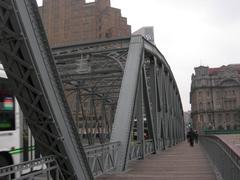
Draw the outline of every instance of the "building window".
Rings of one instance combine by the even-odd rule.
[[[238,112],[234,114],[234,120],[235,124],[240,125],[240,112]]]
[[[236,107],[236,99],[234,99],[232,104],[232,108],[235,109]]]
[[[203,103],[201,101],[199,104],[199,109],[200,111],[203,110]]]
[[[228,93],[227,91],[224,91],[225,97],[227,97]]]
[[[208,119],[209,123],[212,123],[212,118],[211,114],[208,114]]]
[[[220,124],[222,121],[222,114],[218,114],[218,120]]]
[[[113,35],[109,32],[105,33],[105,35],[106,38],[111,38],[112,36]]]
[[[210,95],[209,91],[205,92],[207,93],[207,97],[211,96]]]
[[[226,122],[229,122],[230,121],[230,117],[229,113],[226,113],[225,116]]]
[[[207,102],[207,109],[210,110],[211,108],[211,103],[209,102]]]
[[[235,90],[234,91],[233,89],[232,94],[235,95]]]
[[[200,90],[198,93],[199,98],[202,98],[202,92]]]
[[[204,122],[204,118],[202,114],[200,116],[200,121],[201,127],[202,129],[204,125],[205,128]]]
[[[224,109],[228,109],[229,107],[229,102],[230,101],[226,100],[224,102]]]

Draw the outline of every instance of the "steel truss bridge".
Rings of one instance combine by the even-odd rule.
[[[156,47],[141,36],[133,36],[129,38],[115,39],[85,44],[80,44],[50,49],[38,11],[37,3],[32,0],[0,0],[0,58],[10,82],[11,82],[19,103],[43,158],[29,162],[0,169],[0,174],[10,177],[13,173],[21,179],[29,179],[42,174],[50,175],[54,179],[73,179],[84,180],[93,179],[97,175],[111,171],[121,171],[126,170],[130,160],[137,159],[142,159],[148,154],[154,153],[178,143],[184,139],[184,130],[183,111],[180,97],[176,82],[169,66],[164,57]],[[42,165],[42,171],[24,174],[24,170]]]

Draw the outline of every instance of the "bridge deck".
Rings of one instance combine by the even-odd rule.
[[[192,148],[185,142],[177,145],[171,148],[166,151],[161,152],[156,155],[149,156],[144,160],[134,161],[130,163],[128,172],[119,174],[110,175],[106,175],[98,177],[97,180],[127,180],[131,179],[138,180],[145,180],[143,179],[152,180],[217,180],[216,176],[210,164],[202,147],[197,144]]]

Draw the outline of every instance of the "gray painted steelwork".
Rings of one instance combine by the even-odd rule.
[[[143,51],[143,39],[141,36],[132,37],[132,38],[130,43],[126,66],[124,72],[121,89],[118,102],[113,128],[112,130],[111,141],[120,141],[121,145],[120,156],[118,165],[121,169],[118,170],[125,170],[128,157],[128,150],[129,148],[131,131],[133,122],[132,121],[133,118],[135,97],[136,95],[139,76],[141,76],[141,72]]]
[[[113,142],[115,143],[100,144],[102,145],[87,146],[84,148],[86,153],[87,158],[93,174],[95,177],[111,171],[115,170],[117,166],[117,161],[119,157],[120,142]]]
[[[55,180],[65,179],[61,172],[61,170],[56,160],[55,156],[49,156],[18,164],[0,168],[0,178],[12,179],[15,175],[15,178],[20,179],[30,180],[34,178],[38,179],[52,179],[53,176]],[[120,142],[111,143],[89,146],[85,146],[84,148],[90,168],[94,177],[107,173],[116,169],[118,156],[119,156]],[[151,147],[146,146],[147,152],[151,150]],[[134,157],[133,158],[138,159]]]
[[[155,46],[140,36],[134,36],[130,38],[117,39],[100,42],[84,44],[72,45],[64,47],[57,47],[53,49],[53,52],[58,69],[64,83],[65,93],[68,98],[70,106],[75,118],[75,122],[79,131],[82,142],[91,145],[98,143],[106,143],[110,141],[109,137],[111,136],[111,142],[120,141],[121,143],[117,165],[119,170],[126,170],[128,160],[144,158],[147,153],[153,153],[171,146],[184,139],[184,128],[182,107],[179,92],[174,78],[170,68],[163,56]],[[69,69],[63,68],[66,63]],[[70,71],[75,73],[67,73]]]
[[[129,160],[134,160],[143,159],[145,155],[153,154],[155,150],[154,151],[153,142],[150,138],[150,140],[145,140],[143,148],[142,147],[142,143],[136,142],[132,142],[130,146],[129,155]],[[142,153],[143,151],[144,153],[144,154]]]
[[[112,124],[114,121],[114,116],[119,95],[124,70],[128,52],[130,38],[124,38],[122,39],[112,39],[107,41],[91,42],[93,43],[72,45],[63,47],[57,47],[53,48],[53,52],[58,70],[64,85],[64,90],[83,144],[86,145],[102,144],[110,142],[110,136],[112,129]]]
[[[144,39],[140,36],[135,36],[130,39],[126,38],[102,41],[85,44],[79,44],[62,47],[57,47],[53,48],[53,52],[58,69],[64,84],[66,97],[68,97],[70,106],[83,143],[90,145],[109,142],[109,137],[111,136],[111,142],[121,141],[121,149],[119,157],[122,161],[125,157],[125,163],[120,161],[118,163],[119,170],[124,170],[128,160],[139,158],[143,158],[147,152],[155,153],[159,150],[169,147],[177,143],[184,138],[183,131],[184,130],[183,115],[181,101],[175,80],[169,66],[164,57],[154,45]],[[113,122],[115,128],[111,127]],[[61,68],[65,66],[69,68]],[[115,112],[119,112],[118,116]],[[104,64],[108,66],[101,66]],[[112,114],[107,116],[105,114]]]
[[[118,170],[126,170],[129,158],[144,158],[144,154],[148,152],[155,153],[160,150],[173,145],[184,139],[184,133],[183,129],[184,125],[183,116],[183,111],[180,97],[174,77],[168,64],[163,56],[155,46],[140,36],[132,36],[129,46],[128,55],[124,71],[121,88],[114,121],[111,137],[111,141],[121,141],[120,156],[118,163]],[[136,137],[137,144],[136,148],[131,148],[132,139]],[[137,130],[137,137],[134,136]],[[150,147],[148,150],[144,147]],[[151,141],[147,141],[147,139],[151,139]],[[144,145],[148,142],[148,146]]]
[[[40,18],[36,1],[30,0],[0,0],[0,31],[1,35],[0,48],[0,58],[9,79],[14,87],[16,96],[19,102],[21,108],[37,143],[43,155],[55,155],[63,175],[65,179],[75,179],[82,180],[93,179],[93,177],[82,146],[69,109],[63,94],[62,86],[54,62]]]
[[[22,163],[17,165],[13,165],[5,167],[0,168],[0,179],[7,179],[11,180],[11,179],[15,178],[19,180],[31,180],[37,178],[42,179],[52,179],[51,174],[54,174],[54,180],[59,180],[64,179],[58,164],[54,156],[47,156],[49,157],[45,157],[38,159]]]
[[[129,160],[143,158],[148,154],[155,153],[173,145],[184,139],[183,111],[179,92],[171,70],[164,57],[155,46],[140,36],[133,36],[129,38],[115,39],[53,48],[54,61],[46,39],[37,9],[37,2],[30,0],[0,0],[0,31],[1,35],[0,44],[0,58],[8,77],[12,82],[16,91],[16,95],[36,141],[43,155],[55,155],[62,173],[65,179],[93,179],[93,177],[111,170],[125,170]],[[86,145],[94,145],[86,148],[87,158],[83,150],[82,143]]]

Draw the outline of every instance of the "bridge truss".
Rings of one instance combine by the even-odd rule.
[[[104,143],[120,141],[122,151],[120,156],[122,160],[125,159],[120,169],[125,169],[129,159],[133,159],[144,158],[144,154],[148,152],[152,153],[175,144],[183,139],[183,128],[184,130],[182,107],[178,89],[171,70],[164,57],[155,46],[140,36],[132,36],[131,38],[115,39],[84,44],[79,44],[53,48],[53,53],[57,67],[64,85],[65,94],[72,111],[82,142],[87,145],[92,145],[96,143]]]
[[[0,15],[1,19],[0,24],[1,28],[0,55],[1,62],[12,85],[19,103],[37,144],[38,144],[41,152],[43,156],[56,155],[57,161],[63,174],[66,179],[93,179],[88,163],[69,109],[65,100],[61,84],[47,40],[44,31],[38,11],[38,7],[36,1],[30,0],[0,0]]]
[[[54,155],[64,179],[93,179],[93,172],[97,165],[103,170],[102,166],[108,166],[99,159],[107,159],[107,164],[112,163],[112,169],[125,170],[129,160],[142,158],[149,153],[153,153],[171,146],[184,139],[184,130],[183,111],[180,97],[176,82],[169,66],[164,57],[155,46],[140,36],[132,36],[131,38],[115,39],[85,44],[81,44],[62,47],[56,47],[50,50],[39,15],[36,2],[32,0],[0,0],[0,58],[9,79],[12,83],[21,108],[43,156]],[[106,144],[112,144],[118,142],[118,155],[108,156],[109,153],[102,153],[103,158],[91,159],[88,152],[94,157],[90,148],[100,144],[104,146],[105,151],[112,148],[106,148]],[[84,152],[83,144],[88,146]]]

